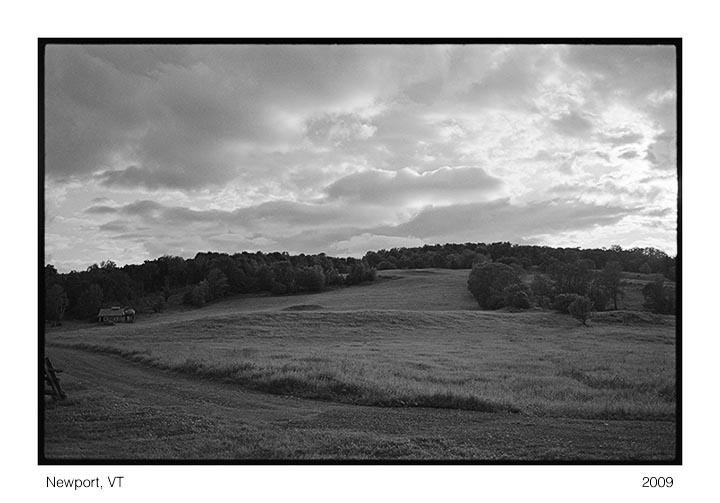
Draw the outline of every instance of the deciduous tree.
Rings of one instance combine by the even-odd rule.
[[[591,300],[587,297],[578,297],[569,305],[568,309],[570,314],[577,319],[582,322],[583,326],[587,326],[587,320],[591,318],[592,313],[593,305]]]
[[[643,287],[642,292],[645,299],[644,306],[653,312],[660,314],[675,314],[676,310],[676,305],[675,290],[665,285],[665,280],[662,276],[658,275],[654,280]]]
[[[492,262],[473,267],[468,278],[468,288],[475,298],[480,306],[487,309],[497,309],[505,306],[505,289],[510,286],[521,282],[519,277],[514,269],[508,265]]]
[[[622,265],[616,261],[607,262],[600,275],[600,281],[602,285],[606,290],[612,300],[614,310],[618,310],[618,299],[624,296],[622,288],[624,284],[622,280]]]
[[[57,324],[61,324],[64,318],[65,312],[68,306],[68,298],[62,286],[58,284],[54,284],[46,291],[45,302],[45,316],[47,320],[52,322],[53,325]]]

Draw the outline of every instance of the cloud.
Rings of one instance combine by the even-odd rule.
[[[642,133],[627,131],[620,131],[613,134],[605,134],[601,136],[601,140],[614,146],[622,146],[628,144],[639,143],[644,139],[644,135]]]
[[[468,204],[426,209],[408,222],[389,228],[377,229],[387,234],[407,235],[436,242],[456,242],[475,241],[488,242],[502,240],[517,242],[528,240],[535,236],[548,233],[584,229],[614,224],[634,212],[636,208],[596,205],[568,199],[557,199],[520,205],[511,204],[508,199],[491,202]]]
[[[676,216],[671,208],[660,208],[662,209],[644,210],[643,215],[651,217],[665,217],[669,216],[673,217]]]
[[[103,185],[107,187],[132,188],[142,187],[153,190],[165,188],[172,189],[182,189],[199,188],[208,185],[214,185],[219,186],[235,177],[235,172],[231,168],[221,171],[204,169],[202,161],[196,164],[188,165],[188,170],[180,171],[141,168],[137,166],[130,166],[124,169],[102,171],[96,174],[95,178]]]
[[[260,151],[282,151],[303,146],[308,126],[331,141],[370,138],[376,127],[367,121],[356,124],[347,120],[399,94],[401,87],[420,78],[447,58],[443,46],[312,46],[296,45],[94,46],[50,45],[46,55],[46,126],[48,176],[61,180],[99,172],[105,185],[126,187],[141,186],[155,190],[166,187],[188,190],[219,186],[243,174],[263,175],[263,171],[253,167],[247,154]]]
[[[321,145],[330,145],[337,147],[355,141],[362,141],[371,138],[378,129],[370,121],[357,114],[326,114],[319,117],[314,117],[307,121],[306,125],[307,131],[307,136],[315,143]]]
[[[602,95],[604,99],[621,99],[631,101],[640,99],[647,100],[655,93],[676,89],[675,64],[675,47],[668,45],[619,45],[577,45],[567,46],[562,59],[568,64],[587,74],[592,80],[594,93]]]
[[[131,225],[126,222],[118,220],[113,220],[115,221],[108,222],[99,226],[99,231],[105,231],[115,233],[122,232],[126,232],[131,229]]]
[[[601,111],[618,104],[641,113],[649,117],[654,127],[666,131],[673,131],[677,124],[676,101],[677,78],[676,73],[676,56],[675,47],[671,45],[575,45],[567,47],[563,53],[562,58],[566,65],[588,81],[585,107]]]
[[[137,222],[180,229],[184,233],[193,226],[207,224],[215,227],[232,228],[246,232],[266,231],[266,232],[294,230],[305,227],[325,227],[340,224],[345,226],[363,221],[368,214],[346,206],[341,206],[334,204],[310,204],[287,201],[272,201],[253,206],[227,210],[210,209],[199,210],[181,206],[167,206],[151,200],[139,200],[132,203],[116,207],[90,207],[84,211],[92,215],[117,214],[136,218]],[[371,213],[374,218],[378,216]]]
[[[92,214],[100,215],[105,214],[112,214],[118,211],[116,207],[114,207],[103,205],[96,205],[90,207],[85,210],[85,213]]]
[[[366,232],[359,235],[352,236],[348,239],[336,242],[331,244],[328,249],[331,254],[342,256],[347,256],[362,257],[369,251],[375,251],[383,249],[387,249],[403,247],[419,247],[428,244],[421,239],[409,236],[395,236],[379,235]]]
[[[541,83],[541,77],[553,63],[558,48],[551,46],[494,46],[484,65],[480,63],[481,72],[468,87],[466,91],[458,96],[460,101],[474,107],[511,109],[515,108],[526,109],[531,108],[534,96]]]
[[[149,200],[140,200],[124,206],[119,209],[122,213],[129,215],[140,215],[147,216],[156,213],[166,208],[163,205],[155,201]]]
[[[619,157],[623,159],[633,159],[639,157],[639,154],[634,150],[627,150],[623,152],[617,157]]]
[[[211,210],[200,211],[178,206],[166,206],[144,200],[117,207],[115,213],[126,216],[130,220],[112,220],[99,226],[100,231],[115,233],[115,237],[140,243],[177,241],[186,243],[199,240],[227,250],[252,249],[276,249],[356,255],[374,249],[402,246],[419,246],[429,242],[510,240],[515,242],[526,241],[534,236],[552,232],[584,229],[613,224],[632,212],[633,208],[594,204],[568,199],[563,199],[519,205],[504,200],[426,208],[409,220],[398,224],[375,227],[367,225],[375,219],[354,218],[331,204],[310,205],[279,201],[231,211]]]
[[[663,217],[653,212],[636,221],[624,217],[650,201],[649,211],[675,211],[677,97],[674,48],[668,46],[432,44],[312,45],[90,45],[50,44],[45,58],[45,179],[48,252],[59,264],[119,257],[140,261],[158,252],[195,254],[198,250],[285,249],[289,251],[347,253],[397,243],[502,239],[534,240],[592,234],[599,225],[610,239],[616,230],[628,245]],[[98,229],[109,240],[97,242]]]
[[[550,121],[555,130],[565,135],[572,136],[584,136],[593,130],[593,123],[587,118],[577,111],[572,111],[564,114],[557,118]]]
[[[655,200],[660,194],[661,190],[656,186],[648,184],[639,186],[634,185],[630,186],[625,186],[608,180],[603,183],[594,185],[586,183],[563,183],[553,186],[548,189],[548,193],[565,197],[579,197],[588,195],[593,196],[597,200],[599,196],[607,200],[618,200],[618,196],[629,196],[631,201],[637,204],[648,204]]]
[[[665,132],[654,137],[653,141],[648,147],[646,151],[645,157],[655,169],[662,170],[674,170],[677,166],[677,150],[676,146],[677,138],[675,133]]]
[[[538,161],[542,162],[555,160],[557,153],[554,154],[544,149],[540,149],[532,156],[526,159],[533,161]]]
[[[372,170],[356,173],[340,179],[327,187],[326,192],[330,200],[342,200],[352,202],[412,206],[416,207],[431,204],[446,204],[484,199],[498,190],[502,184],[501,180],[487,174],[481,167],[445,167],[421,173],[408,168],[396,171]]]

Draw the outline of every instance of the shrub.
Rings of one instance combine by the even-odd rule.
[[[571,315],[580,321],[581,321],[584,326],[587,326],[587,320],[591,318],[592,313],[593,305],[591,300],[587,297],[579,297],[569,304],[568,310]]]

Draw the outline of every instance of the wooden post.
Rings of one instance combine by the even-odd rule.
[[[60,386],[58,374],[63,371],[55,369],[54,368],[48,356],[45,358],[44,373],[45,382],[50,385],[51,390],[46,390],[45,394],[50,394],[55,400],[65,400],[66,395]]]

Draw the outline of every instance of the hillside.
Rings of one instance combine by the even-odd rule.
[[[291,309],[306,309],[335,311],[376,310],[452,311],[457,310],[478,310],[477,304],[467,289],[468,270],[430,269],[420,270],[388,270],[379,272],[376,281],[352,287],[343,287],[319,293],[278,296],[262,295],[242,295],[202,308],[215,314],[237,311],[259,311]]]
[[[47,343],[118,354],[151,365],[190,373],[233,380],[247,387],[270,392],[366,404],[409,404],[485,410],[510,410],[577,417],[671,417],[674,411],[674,318],[647,314],[629,316],[616,313],[599,315],[591,327],[582,327],[570,316],[539,310],[523,312],[480,311],[465,287],[466,271],[421,270],[385,272],[377,282],[309,295],[277,296],[240,296],[199,309],[142,316],[135,323],[106,326],[87,324],[74,331],[67,329],[48,333]]]
[[[569,315],[536,309],[522,312],[480,310],[466,288],[467,270],[384,270],[375,282],[312,294],[277,296],[240,295],[196,309],[181,308],[157,314],[139,316],[134,324],[69,323],[47,330],[45,353],[58,362],[70,401],[49,409],[51,451],[58,456],[78,456],[77,438],[84,438],[98,456],[147,458],[162,452],[164,456],[294,458],[317,455],[338,458],[417,456],[484,458],[651,459],[672,457],[674,443],[675,391],[675,317],[635,311],[602,312],[585,328]],[[397,441],[408,448],[384,452],[375,419],[355,432],[357,418],[382,418],[386,414],[372,407],[413,410],[413,421],[447,421],[460,432],[462,446],[426,451],[426,442],[445,441],[441,429],[416,439],[405,424]],[[251,444],[232,446],[219,442],[210,451],[200,450],[148,423],[159,440],[152,451],[125,448],[127,438],[140,443],[145,422],[155,414],[178,431],[192,431],[192,439],[238,437],[251,417],[254,422]],[[148,393],[148,377],[165,382],[160,393],[167,393],[175,412],[139,413],[156,409],[157,391]],[[492,417],[498,436],[491,444],[474,439],[487,433],[476,415],[457,415],[464,411]],[[112,439],[71,427],[84,417],[115,433]],[[552,435],[536,447],[508,443],[508,431],[514,436]],[[329,410],[343,413],[342,426],[328,431]],[[215,423],[199,420],[208,413],[224,424],[220,435]],[[70,425],[71,437],[64,437],[52,424]],[[211,392],[220,398],[211,407],[202,396]],[[292,421],[294,427],[290,444],[284,429]],[[104,368],[109,365],[118,373],[118,383]],[[557,452],[547,447],[556,441],[564,444]],[[97,404],[108,410],[98,417]],[[277,415],[287,418],[276,426]],[[117,455],[106,454],[117,445]]]
[[[181,306],[170,307],[166,313],[144,314],[138,317],[138,323],[174,320],[182,320],[229,315],[238,312],[265,311],[338,311],[383,310],[438,311],[474,311],[480,309],[467,288],[469,270],[433,269],[387,270],[378,272],[376,281],[351,287],[340,287],[318,293],[285,295],[253,294],[238,295],[206,305],[198,309]],[[642,289],[654,276],[635,273],[624,273],[624,296],[618,304],[621,309],[644,311]],[[525,281],[531,280],[529,274]]]
[[[396,275],[405,280],[408,274],[454,273],[460,277],[474,265],[490,261],[513,266],[520,274],[543,273],[567,287],[568,282],[589,281],[600,277],[607,267],[611,278],[615,270],[644,277],[651,273],[672,282],[675,277],[675,259],[656,249],[570,249],[512,245],[508,243],[467,243],[438,245],[367,252],[362,259],[347,257],[331,257],[324,254],[310,255],[291,255],[285,252],[242,252],[231,255],[214,252],[202,252],[189,259],[167,255],[139,264],[129,264],[119,267],[112,261],[105,261],[78,272],[60,273],[50,264],[46,265],[43,276],[45,293],[44,318],[54,326],[67,320],[92,320],[101,308],[112,306],[129,306],[141,314],[156,313],[178,305],[200,307],[239,295],[255,296],[318,293],[373,282],[377,275]],[[673,302],[664,300],[659,292],[653,301],[656,311],[671,314]],[[613,282],[592,290],[593,301],[599,304]],[[568,291],[583,292],[577,285]],[[458,304],[451,302],[448,308],[455,309]]]

